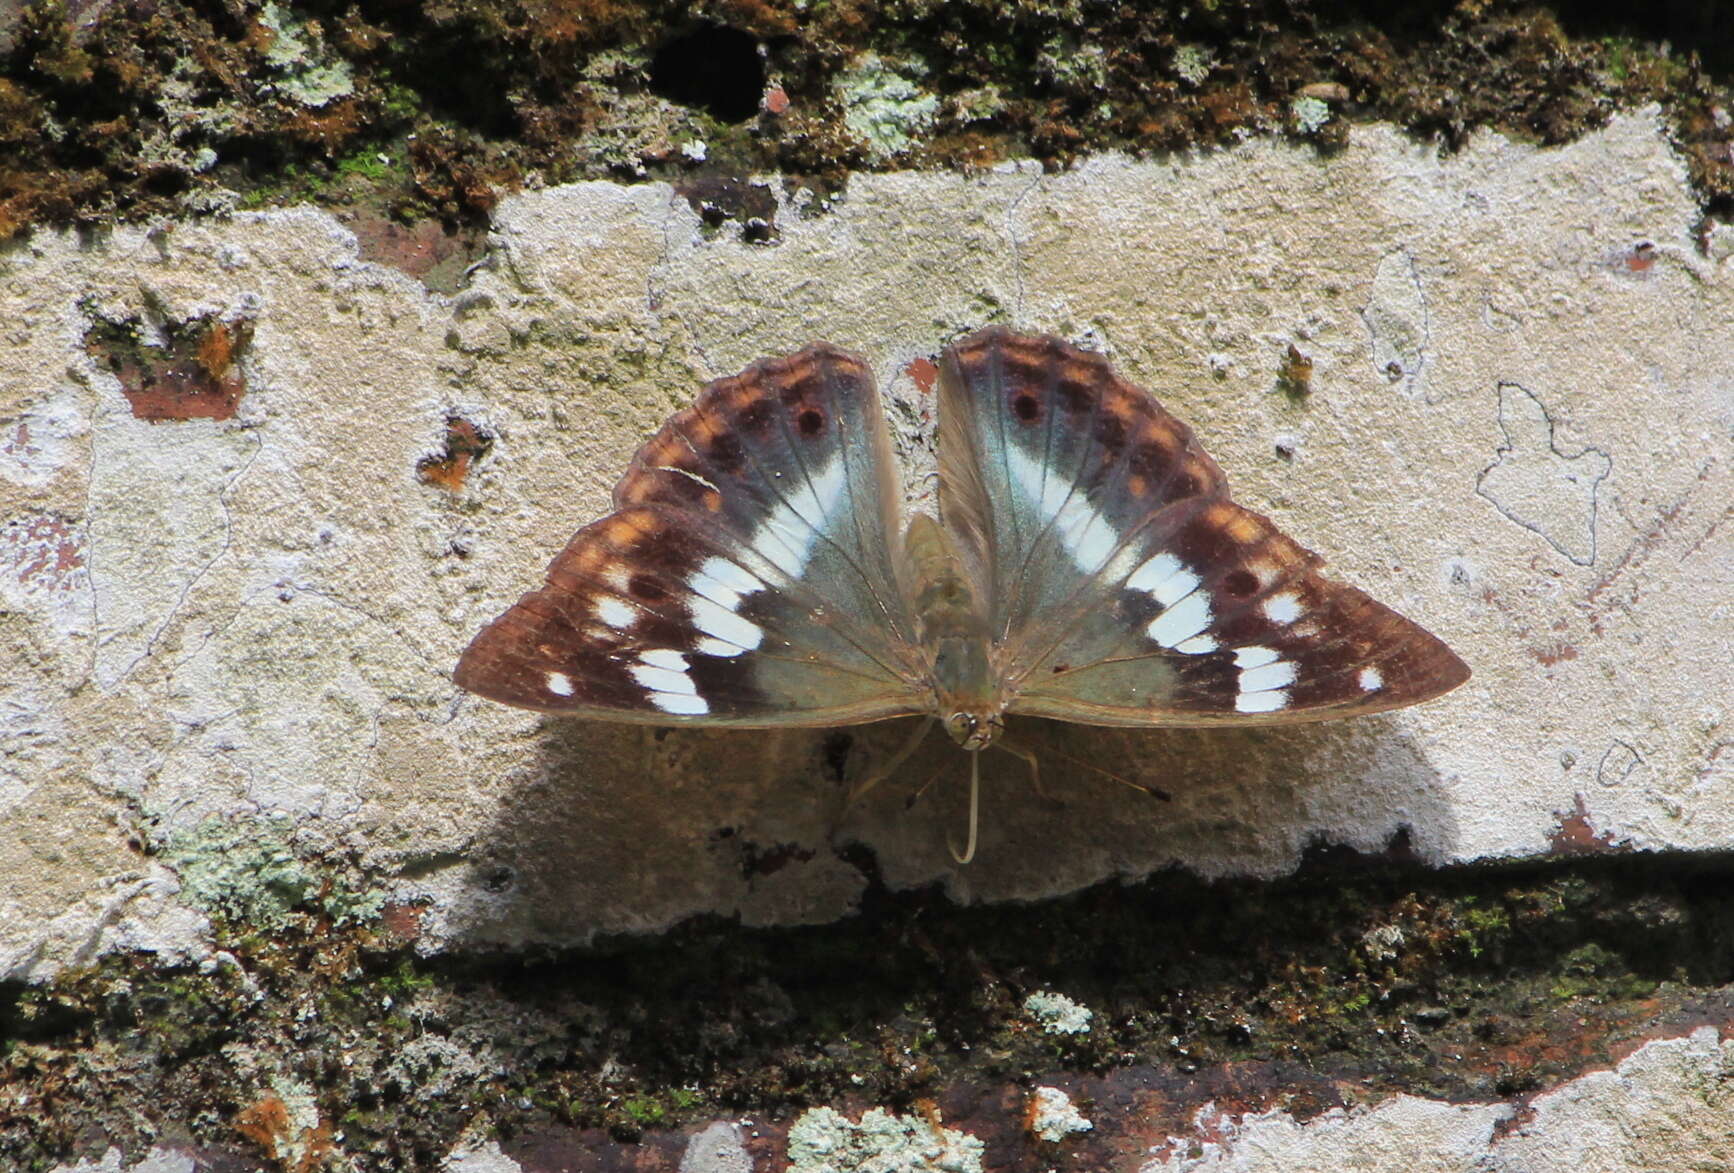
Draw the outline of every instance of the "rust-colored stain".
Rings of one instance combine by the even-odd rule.
[[[791,104],[791,99],[782,85],[772,85],[765,91],[762,101],[762,107],[767,114],[774,116],[780,116],[788,110]]]
[[[380,911],[380,926],[382,934],[398,942],[406,944],[413,942],[421,937],[424,908],[418,905],[398,903],[388,903]]]
[[[1626,252],[1624,262],[1626,269],[1633,273],[1647,273],[1655,265],[1658,254],[1656,246],[1648,241],[1636,244]]]
[[[1292,398],[1299,399],[1311,394],[1314,363],[1312,358],[1290,343],[1279,366],[1278,381],[1282,390]]]
[[[279,1140],[287,1138],[290,1126],[289,1113],[286,1105],[275,1093],[267,1092],[263,1097],[238,1112],[233,1125],[241,1135],[266,1148],[274,1155]]]
[[[63,518],[50,513],[13,521],[0,530],[0,566],[24,587],[51,594],[76,591],[83,583],[85,567],[83,539],[75,526]]]
[[[929,357],[918,357],[910,362],[905,369],[907,373],[915,383],[921,394],[930,395],[933,391],[938,374],[937,364]]]
[[[1550,837],[1550,849],[1554,854],[1569,855],[1596,854],[1625,850],[1625,846],[1617,842],[1612,832],[1597,832],[1590,821],[1584,796],[1580,793],[1574,796],[1574,809],[1561,817],[1559,825]]]
[[[461,416],[447,416],[444,451],[442,455],[425,457],[417,465],[418,477],[426,484],[433,485],[454,493],[460,491],[474,462],[490,450],[493,442],[493,435]]]
[[[212,316],[169,325],[166,345],[148,345],[139,339],[137,322],[123,324],[101,323],[86,334],[86,349],[117,377],[135,418],[158,422],[233,418],[247,386],[239,360],[252,341],[253,323],[247,319],[228,321]]]
[[[21,419],[17,421],[11,433],[0,440],[0,452],[18,459],[22,463],[29,463],[29,459],[40,454],[43,450],[31,440],[29,421]]]
[[[314,1128],[300,1130],[299,1135],[292,1135],[293,1125],[287,1105],[275,1092],[267,1091],[258,1099],[237,1113],[232,1124],[242,1136],[264,1148],[270,1158],[290,1173],[312,1173],[323,1166],[333,1150],[333,1129],[324,1119]]]
[[[466,268],[482,253],[485,242],[482,233],[472,229],[449,230],[440,220],[431,218],[405,224],[377,214],[360,213],[346,221],[356,237],[359,253],[364,259],[398,269],[439,292],[456,292]]]

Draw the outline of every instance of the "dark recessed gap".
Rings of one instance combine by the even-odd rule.
[[[703,110],[722,122],[741,122],[756,114],[765,88],[765,70],[756,39],[746,33],[723,25],[701,24],[669,38],[655,51],[650,64],[650,89],[660,96],[675,103]]]

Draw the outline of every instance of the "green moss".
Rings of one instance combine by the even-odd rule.
[[[1106,148],[1142,153],[1227,143],[1286,124],[1327,151],[1345,142],[1349,118],[1388,120],[1452,147],[1483,126],[1543,142],[1564,142],[1602,124],[1613,109],[1660,101],[1711,215],[1734,215],[1734,169],[1721,112],[1734,105],[1724,40],[1651,32],[1576,41],[1548,9],[1502,0],[1418,10],[1350,11],[1315,0],[1258,0],[1183,8],[1078,0],[1054,3],[741,4],[713,14],[764,39],[769,76],[788,99],[787,109],[727,124],[658,96],[649,61],[684,12],[657,0],[412,0],[402,5],[308,6],[272,0],[223,11],[178,0],[79,12],[56,0],[27,7],[0,66],[0,137],[8,163],[0,188],[0,239],[32,224],[185,214],[202,209],[304,200],[480,224],[501,191],[534,174],[542,182],[786,173],[835,191],[852,168],[923,164],[976,166],[1029,154],[1054,167]],[[1326,78],[1347,88],[1354,105],[1329,107],[1302,91]],[[383,172],[363,161],[378,152],[395,159]]]
[[[1503,943],[1510,935],[1512,926],[1510,913],[1504,906],[1476,907],[1473,900],[1465,900],[1459,914],[1459,937],[1471,957],[1479,957],[1489,948]]]
[[[1365,1010],[1373,1003],[1373,995],[1365,990],[1352,995],[1345,999],[1335,1007],[1336,1012],[1345,1015],[1355,1015]]]
[[[1465,1098],[1546,1086],[1592,1063],[1602,1044],[1664,1022],[1718,1013],[1734,963],[1734,920],[1725,915],[1726,874],[1677,875],[1654,863],[1581,861],[1514,874],[1486,868],[1444,873],[1363,863],[1344,870],[1318,861],[1290,881],[1206,883],[1178,874],[1029,905],[956,908],[936,893],[871,893],[861,917],[799,930],[750,930],[724,922],[695,923],[656,938],[605,942],[590,950],[427,960],[377,936],[376,921],[331,915],[332,870],[298,858],[281,820],[210,822],[177,837],[172,857],[210,908],[224,962],[208,969],[165,967],[153,955],[113,956],[50,987],[0,987],[0,1091],[51,1080],[58,1093],[35,1118],[0,1121],[0,1165],[27,1167],[19,1152],[59,1153],[55,1139],[97,1126],[121,1142],[164,1121],[193,1121],[199,1143],[231,1143],[234,1088],[258,1088],[257,1056],[293,1056],[298,1070],[345,1073],[302,1090],[298,1110],[341,1125],[344,1153],[363,1171],[387,1140],[442,1152],[475,1117],[415,1088],[461,1084],[490,1126],[512,1132],[551,1125],[607,1128],[624,1137],[689,1121],[709,1108],[775,1113],[852,1094],[905,1103],[957,1084],[1017,1080],[1030,1071],[1154,1066],[1188,1071],[1241,1060],[1298,1062],[1366,1088]],[[1030,994],[1059,989],[1094,1012],[1088,1033],[1051,1037],[1024,1008]],[[174,1077],[130,1082],[130,1063]]]
[[[335,169],[338,178],[354,178],[377,184],[393,181],[405,171],[403,160],[397,156],[376,150],[366,149],[339,160]]]
[[[661,1123],[667,1117],[667,1109],[660,1101],[645,1097],[629,1097],[621,1104],[621,1110],[635,1123],[644,1127],[650,1127]]]

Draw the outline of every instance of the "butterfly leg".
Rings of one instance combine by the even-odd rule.
[[[976,851],[977,841],[979,801],[979,773],[980,751],[974,751],[970,753],[971,765],[969,815],[967,842],[965,849],[960,854],[948,833],[947,840],[948,851],[959,865],[966,865],[971,862]]]
[[[851,806],[900,768],[916,750],[932,727],[935,719],[928,717],[919,722],[897,752],[852,789],[846,801],[846,806]]]

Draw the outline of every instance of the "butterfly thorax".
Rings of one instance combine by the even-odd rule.
[[[992,662],[988,623],[977,590],[952,539],[937,521],[925,515],[917,515],[906,530],[905,541],[912,573],[911,591],[920,642],[930,661],[930,680],[936,707],[949,734],[966,750],[986,749],[1002,731],[1005,698]]]

